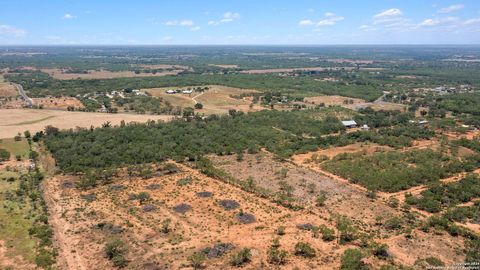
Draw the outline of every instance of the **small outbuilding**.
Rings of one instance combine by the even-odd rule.
[[[347,128],[355,128],[359,125],[355,122],[357,121],[351,120],[347,120],[349,121],[342,121],[342,124]]]

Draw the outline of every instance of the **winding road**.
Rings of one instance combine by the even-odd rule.
[[[20,96],[23,98],[26,103],[28,107],[32,107],[34,104],[33,100],[27,96],[24,90],[22,85],[13,83],[11,84],[16,87],[18,91]]]

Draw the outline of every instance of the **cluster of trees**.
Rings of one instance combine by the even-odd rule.
[[[312,77],[281,77],[271,74],[233,74],[223,75],[187,74],[176,76],[148,77],[121,78],[111,79],[83,80],[55,80],[46,73],[38,72],[30,73],[10,74],[5,77],[10,81],[21,84],[30,95],[35,96],[45,96],[49,95],[53,96],[64,95],[71,96],[96,92],[106,92],[115,89],[133,88],[134,89],[168,87],[180,87],[192,85],[210,85],[215,84],[248,89],[257,89],[261,91],[267,91],[279,93],[300,95],[303,94],[313,94],[340,95],[357,98],[362,98],[368,100],[374,100],[382,95],[381,87],[377,84],[359,85],[352,85],[339,82],[329,82],[316,80]]]
[[[410,196],[405,200],[409,204],[414,205],[418,208],[433,213],[439,212],[444,209],[462,203],[468,202],[473,199],[480,197],[480,178],[476,174],[472,174],[457,182],[448,184],[434,184],[427,190],[422,192],[419,197]]]
[[[343,127],[338,119],[330,117],[323,120],[316,120],[309,117],[308,111],[294,112],[268,111],[262,111],[256,113],[244,114],[240,112],[232,112],[227,116],[212,116],[204,120],[190,121],[178,120],[166,123],[129,124],[114,128],[107,126],[103,128],[60,132],[56,129],[51,127],[46,130],[45,144],[54,155],[59,165],[66,171],[83,171],[90,168],[100,168],[130,164],[140,164],[149,162],[160,161],[171,158],[180,161],[187,159],[195,160],[207,153],[226,154],[240,153],[244,151],[255,152],[264,147],[280,156],[287,156],[299,150],[303,143],[310,144],[311,148],[318,147],[313,137],[340,131]],[[42,132],[33,137],[38,140]]]
[[[378,190],[390,192],[395,192],[407,189],[413,186],[438,181],[438,180],[463,171],[471,171],[480,165],[480,155],[476,155],[463,159],[456,158],[430,149],[425,150],[415,150],[404,152],[393,151],[379,152],[372,155],[363,155],[362,153],[346,154],[339,155],[333,159],[322,164],[325,169],[348,179],[352,182],[360,184],[372,190]]]

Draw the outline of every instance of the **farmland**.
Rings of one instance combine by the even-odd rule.
[[[44,110],[10,109],[0,109],[0,138],[11,138],[18,134],[28,130],[32,132],[36,132],[44,130],[46,126],[51,125],[64,129],[74,129],[78,127],[88,128],[91,126],[97,127],[107,122],[113,125],[118,125],[121,121],[130,122],[145,122],[149,120],[170,120],[169,116],[140,115],[126,114],[116,114],[94,113],[75,112]]]
[[[169,47],[73,47],[0,48],[0,64],[5,82],[0,84],[0,268],[27,269],[214,269],[424,269],[475,261],[479,254],[480,230],[479,224],[480,123],[477,105],[480,80],[477,62],[442,61],[460,54],[480,55],[476,48],[410,47],[227,47]],[[34,104],[29,104],[8,87],[8,83],[20,83]]]

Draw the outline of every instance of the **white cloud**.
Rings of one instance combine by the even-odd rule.
[[[25,30],[21,29],[8,25],[0,25],[0,36],[12,36],[16,38],[21,38],[25,36],[26,36],[27,32]]]
[[[299,23],[300,26],[308,26],[313,25],[316,23],[311,20],[307,19],[308,20],[301,20]]]
[[[179,22],[180,27],[181,26],[184,26],[189,27],[194,25],[193,21],[189,20],[183,20]]]
[[[338,22],[344,20],[344,17],[338,16],[336,14],[329,12],[328,12],[324,14],[325,18],[319,21],[314,21],[310,19],[305,19],[298,22],[299,26],[314,26],[318,28],[320,27],[327,26],[332,26],[336,24]]]
[[[195,26],[189,29],[192,31],[199,31],[201,28],[199,26]]]
[[[319,21],[316,25],[317,27],[326,26],[330,26],[334,25],[339,21],[345,20],[344,19],[344,17],[340,17],[336,16],[337,17],[330,17],[326,19]]]
[[[189,27],[191,31],[198,31],[201,29],[200,27],[195,25],[195,23],[191,20],[171,20],[169,21],[164,22],[166,23],[162,23],[166,26],[174,26],[185,27]]]
[[[169,36],[165,36],[164,38],[163,36],[163,41],[168,41],[166,42],[171,41],[173,40],[173,37]]]
[[[458,11],[463,9],[464,8],[464,4],[455,4],[457,5],[452,5],[448,7],[443,8],[438,11],[440,13],[450,13]]]
[[[213,26],[219,25],[223,23],[229,23],[239,19],[241,17],[239,13],[233,12],[227,12],[223,14],[222,18],[218,21],[216,21],[212,20],[208,22],[208,25]]]
[[[480,18],[474,18],[472,19],[466,20],[464,23],[465,25],[469,25],[480,24]]]
[[[76,18],[77,17],[71,14],[67,13],[61,17],[63,18],[61,19],[67,20],[71,20]]]
[[[378,24],[387,23],[398,20],[403,17],[403,13],[400,9],[394,8],[392,8],[379,13],[373,16],[374,24]]]
[[[316,12],[315,11],[315,9],[311,8],[307,10],[307,12],[312,13]]]
[[[449,17],[445,18],[427,19],[425,20],[418,25],[421,27],[429,27],[433,26],[444,25],[450,23],[452,23],[458,21],[458,18],[454,17]]]

